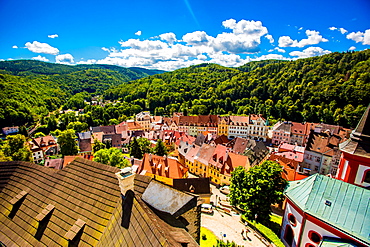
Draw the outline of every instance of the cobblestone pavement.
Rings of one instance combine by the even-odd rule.
[[[265,247],[266,245],[259,239],[254,235],[253,231],[247,233],[247,238],[245,238],[246,234],[244,231],[243,235],[241,234],[243,229],[245,232],[246,227],[240,222],[240,215],[234,214],[229,215],[220,210],[214,210],[214,214],[210,215],[202,213],[201,220],[201,226],[202,226],[210,230],[220,239],[232,241],[239,245],[254,247]],[[211,185],[212,192],[211,201],[215,203],[217,197],[217,202],[221,197],[221,200],[225,200],[226,196],[219,191],[215,186]],[[244,239],[242,238],[244,234]],[[226,237],[224,236],[226,233]]]

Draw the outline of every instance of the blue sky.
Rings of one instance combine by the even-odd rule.
[[[311,0],[279,0],[251,1],[233,0],[225,1],[179,0],[137,1],[115,0],[96,1],[74,0],[51,1],[41,0],[32,1],[24,0],[0,0],[0,60],[23,59],[34,59],[56,63],[74,64],[87,63],[112,64],[127,67],[142,67],[152,69],[160,69],[169,71],[205,62],[215,63],[230,67],[240,66],[250,61],[269,59],[296,59],[326,54],[332,52],[353,50],[358,51],[370,48],[370,0],[329,0],[325,1]]]

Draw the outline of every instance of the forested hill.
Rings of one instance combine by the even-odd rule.
[[[74,66],[59,64],[55,64],[32,60],[15,60],[11,61],[0,61],[0,127],[12,125],[22,125],[26,123],[31,123],[42,115],[46,115],[51,111],[55,110],[65,103],[68,98],[76,93],[85,92],[93,94],[101,94],[110,87],[155,74],[164,72],[165,71],[143,69],[139,68],[126,68],[110,65],[78,65]]]
[[[89,65],[85,64],[72,66],[68,65],[49,63],[33,60],[14,60],[12,61],[0,61],[0,73],[9,74],[17,76],[28,77],[28,79],[34,79],[36,78],[58,83],[62,90],[72,94],[85,91],[89,93],[100,93],[112,86],[121,84],[121,83],[146,77],[155,74],[162,73],[165,71],[155,70],[151,70],[139,68],[125,68],[113,65],[97,65],[99,64]]]
[[[189,114],[238,114],[261,113],[270,118],[297,121],[323,122],[333,124],[337,124],[347,127],[355,127],[364,110],[370,102],[370,49],[359,52],[333,53],[318,57],[314,57],[292,61],[282,61],[270,60],[250,63],[236,69],[228,68],[213,64],[203,64],[162,74],[155,75],[110,88],[104,94],[106,99],[118,99],[138,105],[157,114],[170,114],[175,111],[183,111]]]

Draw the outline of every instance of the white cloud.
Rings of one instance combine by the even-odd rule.
[[[339,28],[339,31],[343,34],[349,31],[347,31],[347,30],[343,28]]]
[[[48,37],[53,39],[58,37],[58,34],[54,34],[52,35],[48,35]]]
[[[62,55],[58,55],[55,57],[56,63],[69,64],[70,64],[74,63],[74,59],[72,55],[70,54],[60,54]]]
[[[350,50],[351,51],[356,49],[356,47],[355,46],[351,46],[348,50]]]
[[[140,36],[141,36],[142,32],[143,31],[137,31],[135,34],[135,35]]]
[[[332,31],[337,30],[343,34],[344,34],[349,31],[345,30],[347,29],[334,27],[329,27],[329,31],[330,29]]]
[[[59,51],[58,49],[53,47],[46,43],[41,43],[37,41],[35,41],[31,43],[29,42],[28,41],[25,45],[27,49],[35,53],[42,53],[47,54],[56,55],[60,52]]]
[[[273,49],[279,52],[283,53],[287,52],[285,50],[278,47],[276,47]]]
[[[18,46],[14,45],[15,46],[11,46],[13,47],[11,48],[18,49]]]
[[[288,36],[281,36],[279,39],[278,44],[279,42],[279,47],[304,47],[304,46],[317,44],[321,42],[328,42],[328,39],[323,38],[319,33],[318,31],[310,30],[306,30],[307,39],[302,39],[301,41],[293,40]]]
[[[45,57],[41,57],[43,56],[39,55],[36,57],[31,58],[34,60],[37,60],[47,62],[50,60]]]
[[[266,54],[268,55],[263,55],[259,57],[252,59],[250,60],[254,61],[269,60],[269,59],[284,60],[289,60],[291,59],[287,58],[280,54]]]
[[[259,21],[253,21],[228,19],[221,23],[226,30],[214,36],[209,35],[204,31],[201,30],[187,33],[178,39],[175,34],[171,32],[162,34],[146,40],[134,39],[122,40],[118,42],[121,46],[119,49],[113,48],[101,47],[102,50],[108,52],[107,57],[99,60],[92,59],[85,61],[81,61],[76,63],[95,64],[112,64],[127,67],[143,67],[151,69],[173,70],[205,62],[218,64],[229,67],[235,67],[240,66],[252,60],[275,59],[289,59],[280,54],[270,54],[253,58],[240,54],[257,54],[260,50],[261,40],[263,36],[271,43],[275,42],[274,38],[268,32],[267,28]],[[306,30],[309,42],[304,40],[298,41],[294,41],[288,37],[287,42],[297,46],[307,43],[315,43],[314,37],[321,37],[321,41],[324,40],[317,31],[312,31]],[[69,60],[65,57],[58,57],[58,62],[73,62],[73,56]],[[277,51],[284,54],[286,50],[276,47],[269,52]]]
[[[304,28],[302,27],[301,27],[297,30],[302,30]]]
[[[367,29],[364,33],[359,31],[357,32],[352,32],[347,35],[346,38],[349,39],[356,41],[356,43],[362,43],[364,45],[370,45],[370,29]]]
[[[173,43],[177,41],[176,36],[174,33],[170,32],[171,33],[166,33],[159,35],[160,39],[166,41],[170,43]]]
[[[321,47],[310,47],[302,51],[294,51],[289,53],[290,56],[295,56],[299,58],[306,58],[315,56],[319,56],[331,53],[331,51],[322,49]]]
[[[265,37],[266,38],[271,42],[269,43],[274,43],[274,39],[273,39],[272,35],[267,34]]]
[[[196,31],[194,32],[185,34],[182,38],[183,41],[185,42],[189,45],[196,46],[207,45],[211,43],[214,39],[214,37],[207,35],[206,32],[202,31]]]

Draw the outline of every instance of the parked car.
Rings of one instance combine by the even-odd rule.
[[[228,195],[230,193],[230,189],[229,186],[224,186],[220,188],[220,192],[222,192],[224,194]]]
[[[202,213],[213,214],[213,206],[211,204],[207,204],[205,203],[201,205],[201,211]]]

